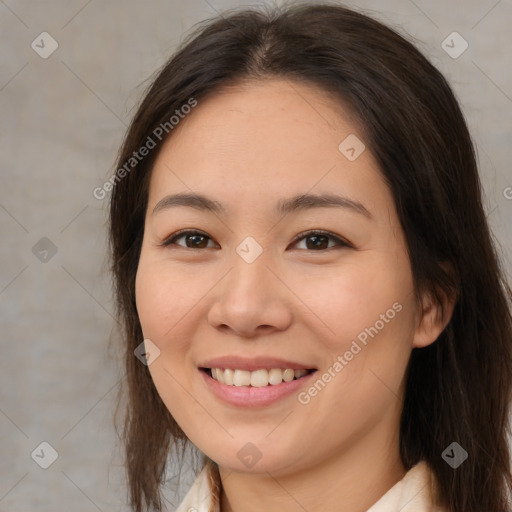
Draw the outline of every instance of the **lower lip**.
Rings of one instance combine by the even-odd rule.
[[[307,383],[316,372],[315,371],[299,379],[295,379],[289,382],[283,382],[277,385],[270,385],[261,387],[225,385],[214,379],[205,371],[199,370],[206,384],[213,393],[215,395],[226,403],[236,406],[243,407],[260,407],[269,405],[294,393],[301,387]]]

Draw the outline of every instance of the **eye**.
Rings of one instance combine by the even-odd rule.
[[[317,251],[333,248],[333,246],[352,247],[350,244],[339,237],[329,232],[321,230],[313,230],[299,233],[292,242],[292,244],[297,244],[297,242],[306,241],[306,249]],[[175,245],[189,249],[201,249],[208,248],[208,241],[214,241],[205,233],[198,230],[189,230],[185,229],[179,231],[172,235],[160,244],[164,247]],[[176,242],[181,239],[185,239],[185,245]],[[329,242],[335,243],[329,246]]]
[[[306,242],[306,249],[311,249],[316,251],[333,248],[333,245],[329,246],[329,241],[334,241],[334,246],[348,247],[352,247],[350,244],[339,237],[329,232],[321,230],[310,230],[312,231],[303,232],[299,234],[294,238],[293,243],[304,241]],[[312,243],[307,243],[309,239]]]
[[[209,236],[205,233],[197,230],[180,230],[162,242],[162,246],[166,247],[172,245],[177,245],[181,247],[194,249],[195,248],[202,249],[207,247],[207,241],[205,245],[205,240],[209,239],[211,240]],[[175,242],[180,239],[185,238],[185,245],[179,244]]]

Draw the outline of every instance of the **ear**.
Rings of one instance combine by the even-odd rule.
[[[419,323],[416,328],[413,339],[413,348],[419,348],[424,347],[434,343],[446,327],[451,319],[457,299],[456,295],[450,297],[437,287],[439,298],[436,298],[432,292],[426,292],[422,298],[421,310]]]

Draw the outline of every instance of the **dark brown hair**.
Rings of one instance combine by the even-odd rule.
[[[424,291],[458,297],[451,321],[435,343],[412,352],[406,376],[406,386],[400,430],[400,453],[406,470],[425,459],[435,473],[444,506],[451,512],[509,512],[508,491],[512,486],[509,449],[507,441],[512,384],[512,342],[511,293],[491,237],[481,199],[481,188],[472,141],[456,98],[444,77],[413,45],[396,32],[365,15],[338,5],[300,3],[288,8],[235,10],[201,25],[162,68],[139,106],[120,150],[117,168],[124,166],[154,131],[192,98],[198,102],[227,85],[271,76],[311,84],[336,96],[351,107],[364,128],[365,145],[372,151],[392,192],[407,243],[417,297]],[[187,444],[187,439],[159,397],[148,370],[132,353],[143,338],[135,303],[135,279],[143,234],[151,169],[162,142],[115,181],[110,207],[110,245],[119,319],[125,330],[128,404],[124,435],[131,502],[134,510],[140,512],[144,506],[161,510],[161,489],[170,448]],[[459,443],[469,454],[467,461],[454,470],[440,456],[453,441]]]

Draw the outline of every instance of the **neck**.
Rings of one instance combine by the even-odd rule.
[[[259,512],[263,510],[279,510],[283,512],[295,512],[305,510],[309,512],[322,512],[326,510],[337,510],[342,502],[344,512],[364,512],[374,504],[392,487],[403,478],[406,472],[400,457],[398,439],[388,440],[378,438],[382,433],[378,429],[349,447],[342,450],[316,466],[284,475],[274,476],[270,473],[258,474],[242,473],[219,467],[221,482],[221,512]]]

